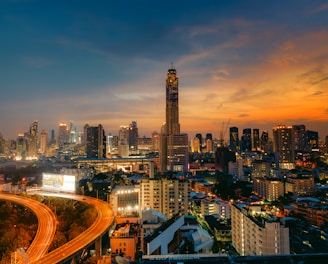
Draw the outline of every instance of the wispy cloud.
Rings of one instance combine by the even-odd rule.
[[[22,62],[27,65],[37,68],[43,68],[56,63],[54,60],[44,57],[36,56],[34,57],[24,57],[22,58]]]
[[[323,3],[325,4],[322,4],[317,7],[313,10],[313,13],[316,13],[326,11],[328,10],[328,3]]]
[[[323,66],[319,66],[317,67],[312,69],[299,75],[297,78],[297,82],[304,82],[311,85],[316,85],[320,83],[328,80],[328,72],[326,72],[324,67]]]

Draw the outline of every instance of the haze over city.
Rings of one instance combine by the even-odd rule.
[[[196,133],[211,133],[217,138],[224,122],[241,129],[248,127],[271,131],[278,124],[295,125],[304,124],[308,130],[318,131],[321,139],[328,135],[328,47],[328,3],[324,1],[228,1],[177,1],[173,2],[163,1],[57,1],[1,0],[0,5],[0,68],[1,91],[0,102],[0,131],[5,138],[16,138],[18,133],[26,132],[33,121],[38,120],[40,129],[57,129],[59,123],[73,121],[80,129],[87,123],[91,125],[102,124],[107,133],[116,133],[121,125],[128,125],[133,119],[138,122],[140,136],[149,135],[154,131],[158,131],[165,120],[165,83],[166,73],[172,61],[179,77],[179,103],[181,132],[187,132],[192,136]]]

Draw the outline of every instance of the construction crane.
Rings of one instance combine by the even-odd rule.
[[[226,144],[225,140],[225,136],[231,120],[231,119],[230,117],[226,123],[224,122],[222,122],[222,125],[220,133],[220,146],[222,147],[226,145],[225,142]]]

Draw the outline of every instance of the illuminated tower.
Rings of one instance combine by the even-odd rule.
[[[273,128],[274,151],[277,158],[277,161],[279,161],[279,167],[282,168],[289,169],[293,169],[294,167],[294,151],[293,132],[293,128],[290,126],[280,125],[278,126]]]
[[[45,155],[47,150],[48,144],[48,137],[47,132],[46,130],[42,130],[41,132],[40,141],[40,153],[44,155]]]
[[[253,129],[253,150],[258,151],[256,150],[260,150],[260,140],[259,129],[255,129],[257,128]]]
[[[292,126],[293,130],[293,142],[295,151],[304,151],[305,143],[305,135],[306,129],[305,125],[294,125]]]
[[[137,122],[133,120],[129,126],[129,136],[128,134],[129,140],[129,148],[132,153],[136,153],[136,152],[138,149],[138,136],[139,138],[138,131]]]
[[[239,139],[238,128],[236,127],[230,127],[229,131],[230,141],[230,147],[231,151],[237,152],[238,150],[239,152]]]
[[[39,122],[35,121],[30,125],[30,127],[28,135],[28,156],[32,158],[36,158],[37,157],[38,149],[38,123]]]
[[[176,70],[172,67],[168,70],[166,82],[166,116],[165,133],[169,135],[176,135],[180,134],[179,113],[178,87],[178,79]]]
[[[199,138],[195,136],[192,140],[191,138],[191,152],[200,152],[200,142]]]
[[[251,130],[250,128],[247,128],[243,129],[243,134],[241,138],[241,151],[246,152],[248,152],[252,150],[252,145],[251,134]]]
[[[119,156],[124,158],[129,156],[129,126],[123,125],[121,125],[119,130],[118,143],[118,152]]]
[[[66,145],[69,141],[69,131],[66,123],[61,123],[59,124],[58,139],[58,148],[61,150],[63,147],[65,143]]]
[[[98,124],[100,125],[94,127],[89,125],[86,129],[86,152],[87,158],[106,158],[106,139],[105,132],[101,124]]]
[[[187,134],[180,134],[179,113],[178,83],[178,79],[176,70],[173,66],[169,69],[168,69],[166,81],[166,121],[161,130],[160,141],[160,172],[173,171],[188,171],[188,138]]]

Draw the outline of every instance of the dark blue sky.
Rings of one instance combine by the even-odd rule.
[[[0,0],[0,85],[1,89],[0,104],[0,132],[7,138],[15,138],[18,133],[26,132],[34,120],[39,120],[39,129],[57,129],[59,123],[73,121],[81,129],[85,123],[92,125],[103,124],[106,131],[116,134],[120,125],[126,125],[137,119],[140,135],[149,135],[153,131],[159,131],[165,119],[165,85],[166,71],[173,61],[180,79],[180,121],[182,131],[190,134],[211,132],[217,137],[223,123],[230,119],[230,126],[258,128],[271,131],[273,126],[280,124],[305,124],[308,129],[319,131],[321,137],[328,135],[328,91],[327,87],[328,73],[328,1],[310,1],[241,1],[96,1]]]

